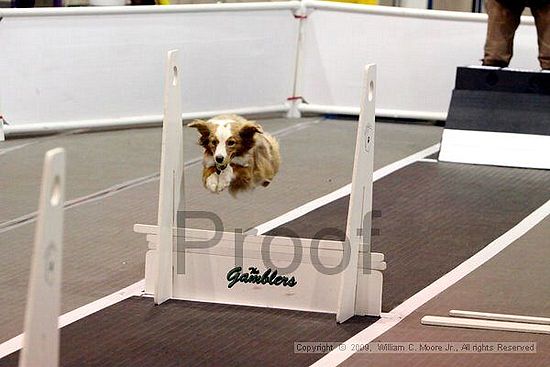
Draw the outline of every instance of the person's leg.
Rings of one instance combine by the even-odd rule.
[[[513,41],[515,32],[520,22],[521,13],[525,7],[525,0],[517,0],[513,1],[507,0],[484,0],[488,15],[488,20],[487,35],[484,53],[483,65],[491,66],[508,67],[513,54]]]
[[[550,70],[550,1],[544,0],[537,1],[534,1],[530,4],[532,12],[534,16],[538,35],[539,57],[539,61],[542,69]]]

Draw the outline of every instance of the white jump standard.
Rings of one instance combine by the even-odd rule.
[[[146,257],[146,293],[154,295],[155,303],[160,304],[169,299],[175,299],[334,313],[338,322],[343,322],[355,315],[380,316],[382,293],[382,272],[386,267],[383,253],[371,253],[370,244],[372,202],[376,65],[368,65],[365,70],[360,120],[358,126],[350,202],[346,230],[346,241],[336,241],[279,237],[194,229],[178,227],[177,214],[185,213],[182,123],[180,77],[176,60],[177,51],[169,51],[166,74],[158,221],[157,225],[136,224],[133,231],[145,234],[149,247]]]
[[[47,151],[44,161],[34,245],[25,316],[22,350],[19,359],[19,367],[32,367],[37,366],[50,367],[59,366],[59,338],[58,319],[61,307],[61,273],[63,241],[64,200],[65,196],[65,152],[61,147]]]

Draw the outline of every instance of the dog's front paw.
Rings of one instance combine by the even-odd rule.
[[[231,166],[228,166],[227,168],[220,173],[218,181],[218,186],[217,188],[218,192],[220,192],[229,187],[234,177],[233,170]]]
[[[210,191],[214,193],[218,193],[229,187],[234,177],[233,169],[230,165],[228,167],[218,174],[219,173],[212,173],[206,180],[205,187]]]
[[[218,185],[219,177],[217,173],[213,173],[208,177],[207,177],[205,186],[206,186],[207,189],[214,193],[217,193],[218,191]]]

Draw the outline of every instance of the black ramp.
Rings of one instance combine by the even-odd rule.
[[[541,95],[499,92],[460,90],[454,90],[445,129],[450,129],[527,134],[540,135],[550,135],[550,95]]]
[[[501,69],[477,67],[459,67],[456,74],[455,89],[460,90],[471,90],[518,93],[537,94],[541,94],[550,95],[550,73],[541,72],[523,71],[508,69]]]
[[[445,128],[451,129],[515,133],[542,135],[550,135],[550,73],[516,71],[507,69],[503,70],[486,68],[478,68],[458,67],[457,71],[456,80]]]
[[[374,183],[373,200],[373,211],[380,211],[381,217],[373,218],[373,228],[377,234],[372,237],[372,250],[385,253],[387,268],[384,272],[383,311],[387,312],[458,265],[514,226],[526,216],[550,199],[550,171],[440,163],[427,163],[419,162],[405,168]],[[307,214],[285,225],[270,231],[270,235],[288,235],[292,233],[304,238],[313,237],[323,228],[334,228],[345,232],[349,195]]]

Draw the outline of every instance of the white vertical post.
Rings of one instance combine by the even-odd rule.
[[[5,139],[5,135],[3,127],[3,120],[1,115],[0,117],[0,141],[4,141]]]
[[[293,14],[299,19],[298,32],[297,45],[295,57],[295,65],[293,79],[292,99],[288,100],[289,106],[289,110],[287,113],[287,118],[301,118],[301,113],[298,106],[302,103],[301,98],[298,98],[301,90],[301,84],[303,64],[303,54],[306,22],[308,13],[306,4],[304,0],[302,0],[299,9]]]
[[[2,110],[1,99],[0,102],[0,141],[4,141],[5,139],[4,126],[4,120],[2,114]]]
[[[173,256],[174,243],[173,228],[177,226],[177,212],[180,207],[180,199],[183,203],[183,138],[180,77],[180,72],[178,64],[178,50],[172,50],[168,52],[166,65],[164,99],[164,110],[160,180],[158,217],[159,237],[159,244],[157,250],[157,273],[154,296],[155,303],[160,304],[172,297],[173,287],[173,269],[174,265]]]
[[[360,248],[367,253],[368,262],[364,266],[370,266],[370,241],[372,205],[373,164],[374,148],[375,114],[376,68],[376,64],[370,64],[365,67],[363,87],[361,101],[361,110],[358,125],[351,190],[346,229],[346,240],[349,245],[350,256],[348,266],[342,271],[337,314],[337,322],[344,322],[355,314],[355,305],[357,293],[358,261]]]
[[[62,256],[63,219],[65,184],[65,154],[63,148],[57,148],[47,152],[44,161],[38,216],[35,232],[34,248],[29,283],[24,326],[24,340],[19,362],[19,366],[26,367],[32,367],[36,366],[47,367],[57,366],[59,361],[59,340],[58,319],[60,311],[61,278]]]
[[[426,0],[401,0],[400,5],[402,7],[412,8],[427,9],[428,7],[428,1]]]

